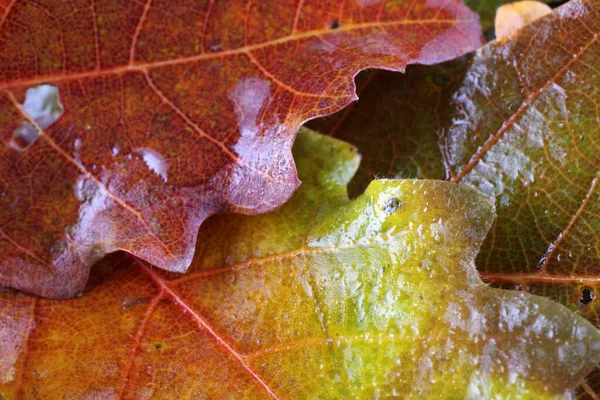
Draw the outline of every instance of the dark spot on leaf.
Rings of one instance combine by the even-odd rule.
[[[388,214],[391,214],[398,210],[398,209],[402,207],[402,204],[400,200],[394,197],[390,198],[390,200],[389,198],[384,207],[384,212]]]
[[[222,46],[219,40],[217,39],[212,42],[209,47],[209,50],[214,53],[222,51]]]
[[[338,19],[334,19],[336,20],[331,21],[330,25],[330,29],[333,30],[335,30],[339,28],[340,26],[340,21]]]
[[[154,347],[158,350],[162,349],[163,345],[160,343],[156,343],[155,342]]]
[[[585,286],[581,288],[580,294],[579,303],[584,306],[588,306],[594,299],[595,297],[593,288],[592,288],[588,286]]]

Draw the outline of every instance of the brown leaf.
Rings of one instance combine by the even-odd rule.
[[[192,258],[197,229],[207,217],[217,212],[230,211],[252,214],[269,211],[289,198],[298,184],[290,148],[299,125],[309,119],[335,112],[355,98],[352,79],[359,70],[372,67],[402,70],[409,63],[432,64],[478,47],[481,39],[477,17],[458,0],[398,2],[386,1],[325,2],[314,0],[247,2],[236,1],[182,2],[163,1],[90,3],[84,6],[53,0],[38,2],[16,0],[0,8],[0,117],[3,146],[0,155],[0,283],[49,297],[69,297],[81,291],[87,279],[89,266],[107,253],[123,249],[165,270],[185,272]]]

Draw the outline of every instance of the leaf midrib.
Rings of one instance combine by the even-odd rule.
[[[389,26],[443,24],[457,25],[474,21],[471,19],[452,19],[448,20],[440,19],[426,19],[422,20],[410,20],[379,22],[345,25],[333,31],[324,29],[309,31],[300,34],[290,35],[254,45],[249,45],[234,49],[213,53],[202,53],[197,55],[157,61],[132,63],[115,67],[87,71],[74,73],[52,74],[32,78],[11,80],[0,83],[0,90],[37,85],[44,83],[56,83],[56,82],[98,77],[115,74],[122,74],[128,72],[145,72],[155,68],[222,58],[234,55],[248,53],[252,51],[313,37],[336,35],[340,32]]]

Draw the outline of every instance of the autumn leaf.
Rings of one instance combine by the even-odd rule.
[[[507,4],[498,8],[495,20],[495,35],[498,40],[503,40],[508,39],[517,33],[523,27],[542,17],[551,13],[552,9],[547,4],[537,1],[526,0]]]
[[[157,1],[139,2],[104,2],[80,8],[69,2],[48,1],[44,3],[16,0],[0,8],[0,117],[3,146],[0,155],[0,284],[51,297],[70,297],[81,291],[87,280],[89,266],[108,253],[122,249],[168,271],[185,272],[192,258],[198,226],[210,215],[227,210],[251,214],[269,211],[289,198],[298,184],[290,148],[299,125],[310,118],[335,112],[355,98],[352,79],[359,70],[370,67],[403,70],[408,63],[435,63],[478,47],[481,39],[477,16],[458,1],[362,1],[325,4],[320,1],[218,2],[193,3]]]
[[[355,191],[359,191],[370,175],[439,178],[446,166],[449,180],[465,184],[497,197],[498,218],[477,259],[477,265],[485,281],[508,287],[516,287],[560,301],[599,326],[597,297],[600,274],[600,254],[598,234],[600,228],[599,147],[599,115],[596,103],[600,90],[597,73],[600,23],[597,1],[577,1],[573,0],[552,14],[526,27],[512,40],[489,44],[469,57],[436,66],[408,70],[406,77],[385,75],[374,77],[359,91],[364,99],[347,112],[320,124],[321,128],[358,145],[365,158],[367,170],[360,172]],[[397,98],[415,98],[410,94],[424,92],[428,87],[431,91],[408,112],[401,108],[408,102]],[[371,146],[362,146],[360,130],[368,127]],[[387,108],[374,113],[371,106],[388,104]],[[395,159],[406,148],[413,151]]]
[[[487,32],[492,32],[495,24],[496,11],[503,6],[514,3],[510,0],[465,0],[465,4],[471,9],[479,14],[480,16],[482,28]],[[557,3],[557,1],[545,0],[541,3]]]
[[[368,398],[389,396],[447,398],[561,398],[600,358],[600,333],[585,320],[552,301],[532,295],[486,287],[478,278],[472,261],[494,218],[493,201],[471,188],[438,181],[374,181],[360,198],[349,202],[344,188],[360,161],[353,146],[303,130],[293,148],[303,185],[290,201],[275,212],[259,216],[224,215],[211,218],[200,228],[197,257],[187,275],[167,274],[144,263],[112,256],[93,269],[91,281],[82,298],[61,301],[47,300],[8,291],[0,292],[0,326],[4,327],[0,344],[0,392],[6,398],[119,398]]]

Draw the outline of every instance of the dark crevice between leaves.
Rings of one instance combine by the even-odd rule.
[[[557,1],[553,1],[546,3],[553,9],[558,7],[562,5],[567,3],[570,0],[561,0]]]

